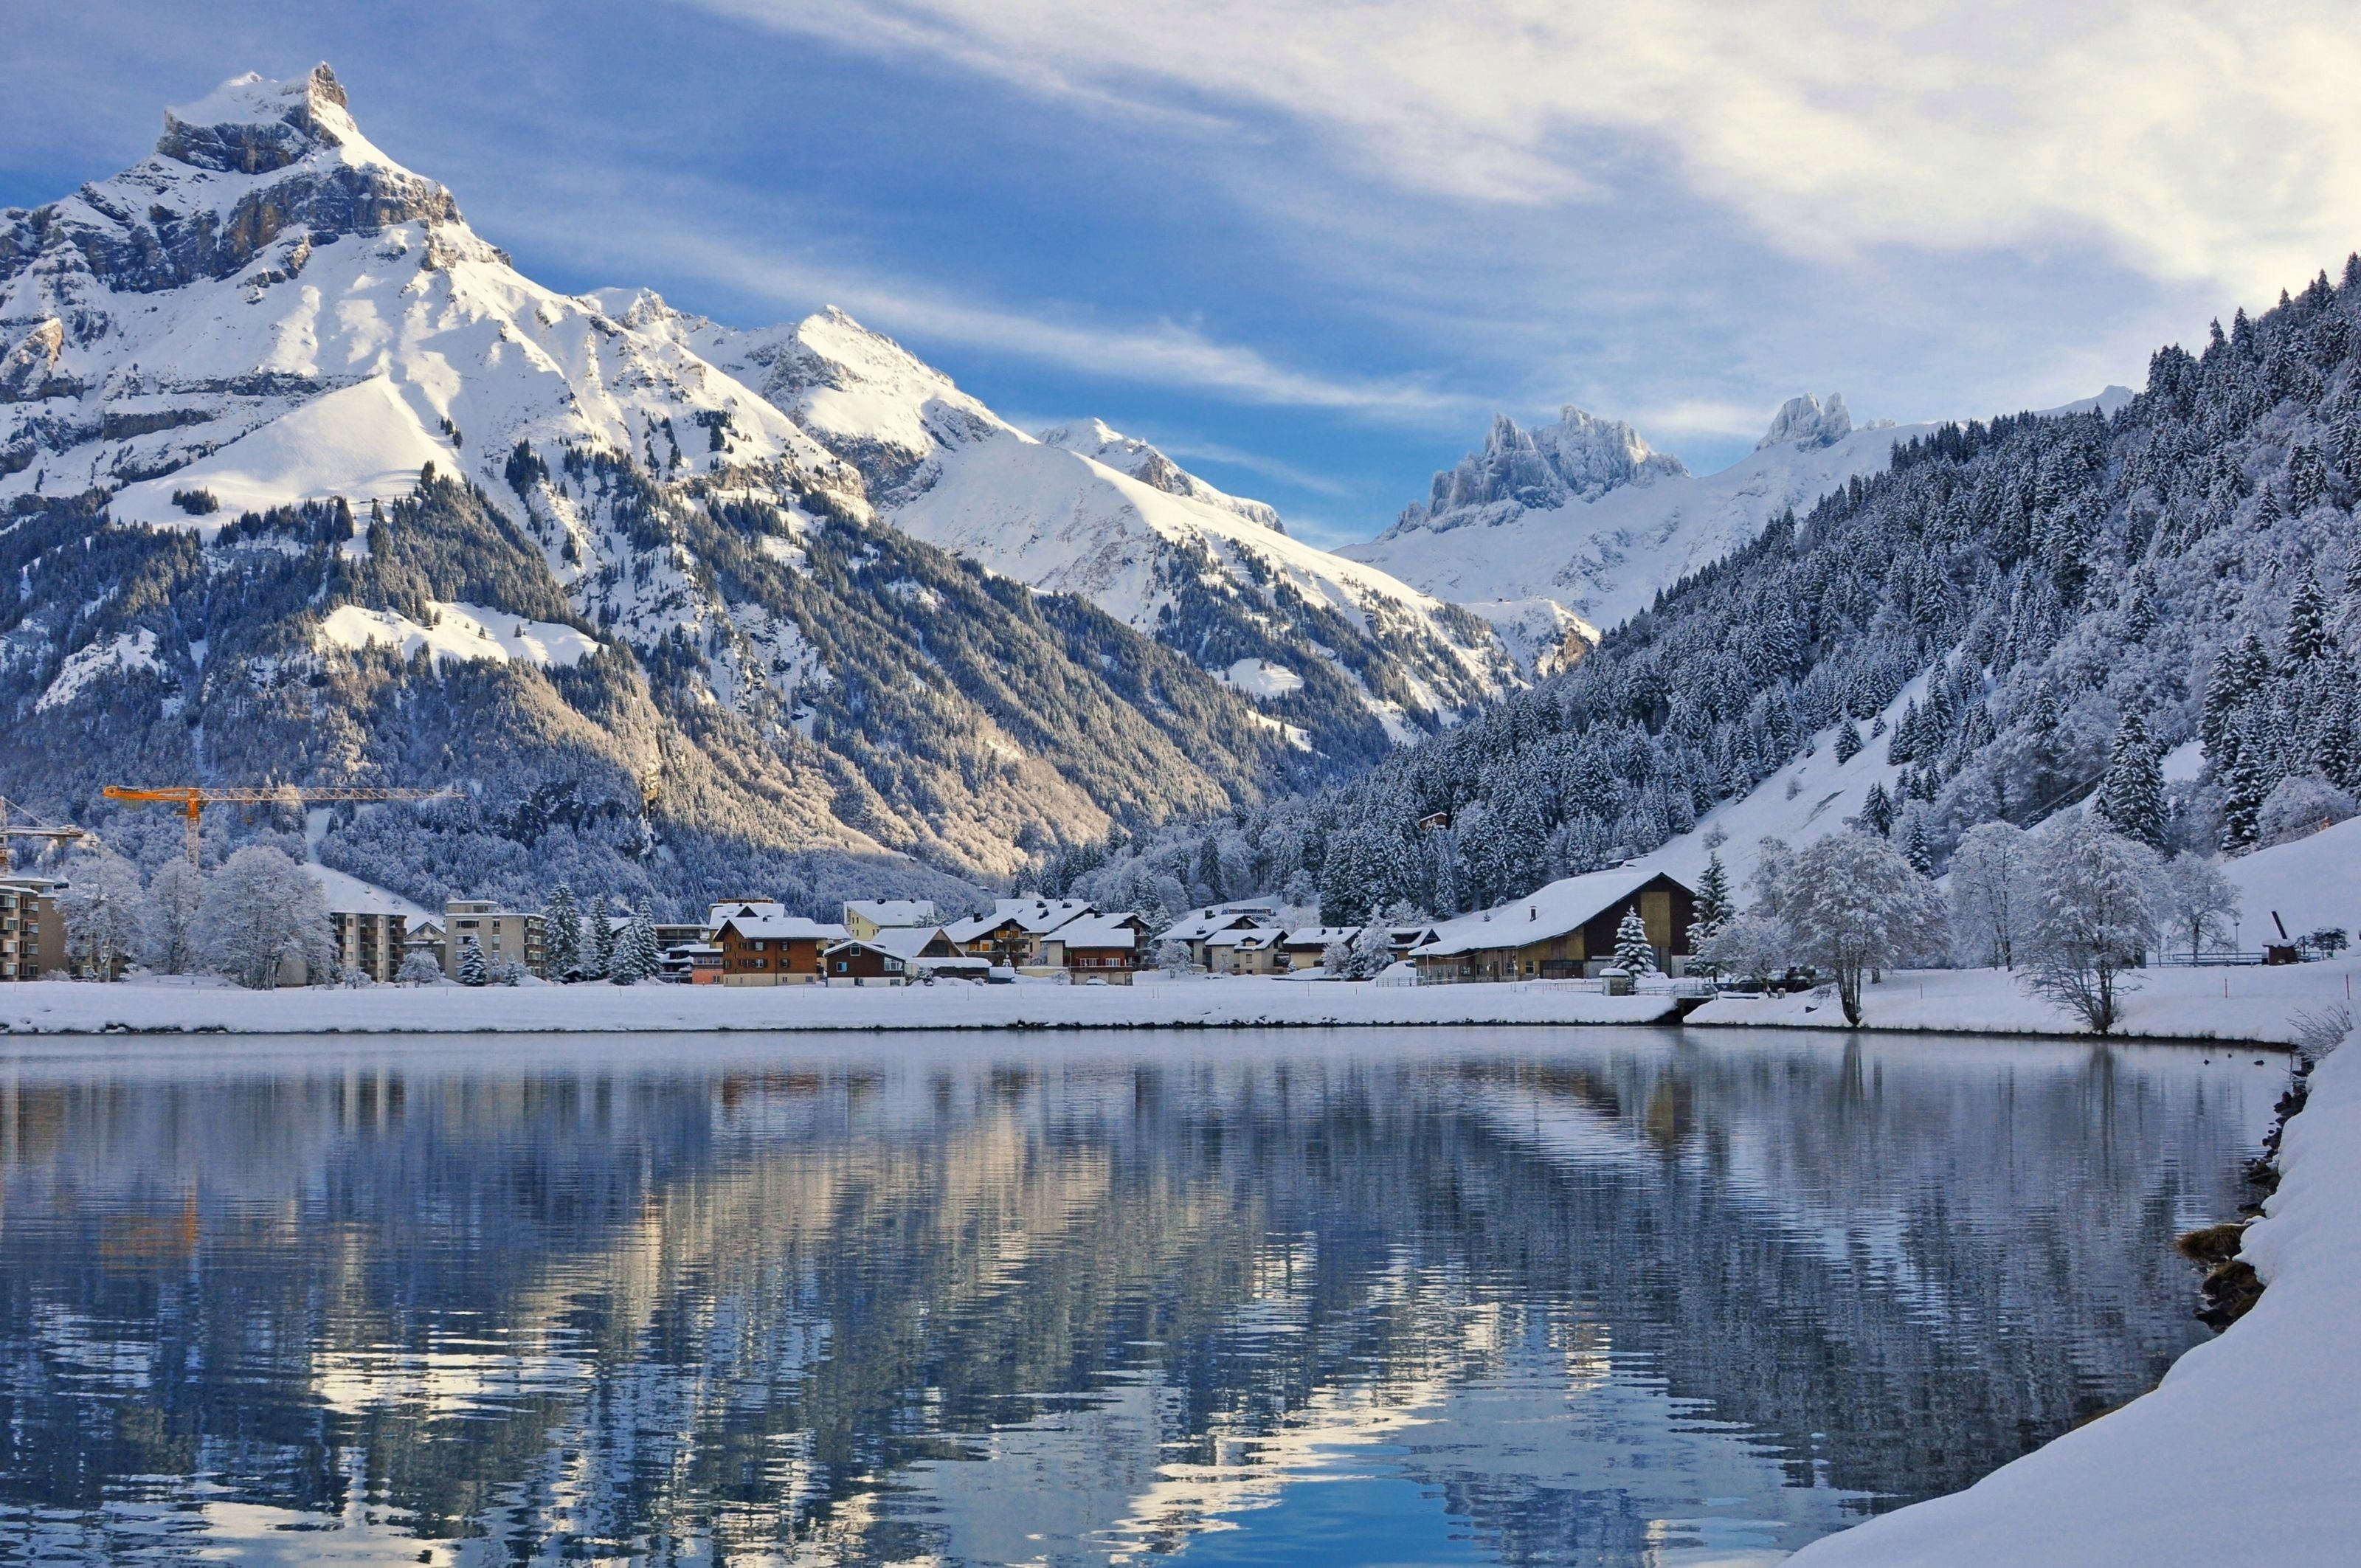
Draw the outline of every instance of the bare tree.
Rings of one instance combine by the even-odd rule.
[[[2195,962],[2205,942],[2225,945],[2231,934],[2224,922],[2236,918],[2241,909],[2240,893],[2213,859],[2188,852],[2166,863],[2160,870],[2158,915],[2175,934],[2187,933],[2191,963]]]
[[[175,855],[160,865],[148,883],[148,915],[145,931],[144,958],[150,969],[162,974],[192,973],[200,965],[200,915],[205,890],[204,873],[185,859]]]
[[[2109,1034],[2120,1020],[2120,994],[2128,988],[2121,975],[2139,963],[2157,938],[2162,863],[2154,850],[2114,833],[2094,817],[2076,816],[2034,835],[2033,872],[2037,905],[2030,933],[2031,969],[2022,979],[2028,990],[2081,1016],[2095,1033]]]
[[[2024,830],[2008,822],[1994,821],[1977,825],[1962,836],[1949,866],[1951,918],[1965,958],[1971,952],[1989,966],[2014,969],[2016,945],[2031,915],[2033,901],[2029,881],[2029,853]]]
[[[148,900],[136,869],[119,857],[106,854],[78,863],[58,901],[65,930],[67,956],[104,981],[115,981],[137,953],[148,918]]]
[[[299,960],[309,977],[316,978],[331,968],[337,949],[324,893],[301,866],[277,849],[251,844],[234,854],[209,877],[200,914],[206,957],[217,971],[251,989],[275,989],[284,964]]]
[[[1949,933],[1941,901],[1932,884],[1883,839],[1858,830],[1835,833],[1777,859],[1767,887],[1794,956],[1835,973],[1847,1022],[1856,1025],[1862,1022],[1862,986],[1871,971],[1939,954]]]

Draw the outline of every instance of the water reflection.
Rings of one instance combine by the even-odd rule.
[[[2265,1126],[2280,1073],[2188,1050],[1593,1033],[994,1040],[578,1042],[484,1048],[332,1041],[234,1044],[201,1063],[130,1056],[0,1064],[0,1559],[510,1562],[603,1557],[827,1563],[1401,1561],[1614,1563],[1768,1561],[1872,1509],[1955,1487],[2148,1384],[2200,1332],[2169,1234],[2231,1209],[2236,1164]]]

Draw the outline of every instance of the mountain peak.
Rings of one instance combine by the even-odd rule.
[[[331,68],[324,61],[302,76],[275,82],[253,71],[230,80],[197,104],[169,108],[156,150],[160,157],[196,168],[221,172],[260,174],[287,167],[317,151],[341,150],[351,162],[390,163],[360,133],[348,110],[348,96]]]
[[[1123,434],[1094,416],[1043,430],[1035,438],[1041,444],[1078,454],[1164,492],[1205,502],[1282,534],[1286,531],[1275,509],[1261,501],[1232,496],[1181,467],[1161,450],[1143,440]]]
[[[1481,452],[1469,455],[1453,468],[1436,473],[1426,509],[1411,508],[1403,521],[1413,524],[1454,511],[1506,502],[1521,509],[1554,509],[1576,500],[1591,501],[1623,486],[1688,475],[1679,458],[1653,451],[1634,428],[1624,422],[1600,418],[1573,405],[1565,405],[1555,424],[1523,427],[1507,413],[1496,414]]]
[[[1783,444],[1792,445],[1802,451],[1829,446],[1850,433],[1854,426],[1840,393],[1831,392],[1825,404],[1809,393],[1789,399],[1777,411],[1766,434],[1757,444],[1758,451]]]

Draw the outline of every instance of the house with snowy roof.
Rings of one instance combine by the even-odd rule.
[[[1139,916],[1129,914],[1103,915],[1092,913],[1063,923],[1042,938],[1040,966],[1053,973],[1062,971],[1071,981],[1130,985],[1146,934],[1146,923]]]
[[[982,981],[992,968],[989,959],[961,952],[940,926],[878,927],[867,937],[851,936],[821,950],[821,964],[829,984],[903,984],[946,975]]]
[[[1267,903],[1235,903],[1209,905],[1187,911],[1155,938],[1159,944],[1174,940],[1189,945],[1191,964],[1209,969],[1213,968],[1206,945],[1210,937],[1232,931],[1275,928],[1279,924],[1276,906]]]
[[[813,983],[823,978],[822,953],[826,948],[849,938],[844,926],[780,914],[773,915],[728,914],[718,925],[712,941],[721,950],[720,984],[752,986]]]
[[[867,940],[882,929],[931,927],[936,924],[936,907],[931,900],[847,900],[841,905],[842,922],[851,938]]]
[[[1024,969],[1043,967],[1042,942],[1050,933],[1073,920],[1100,913],[1088,900],[1017,898],[997,900],[992,912],[950,923],[944,928],[950,940],[965,953],[987,958],[994,967]]]
[[[1210,973],[1226,975],[1263,975],[1279,973],[1289,967],[1281,947],[1288,933],[1274,927],[1241,927],[1215,932],[1202,938],[1203,966]]]
[[[1694,889],[1665,873],[1633,868],[1618,868],[1555,881],[1518,900],[1438,924],[1433,938],[1411,951],[1422,984],[1532,979],[1594,977],[1615,961],[1618,929],[1628,911],[1639,913],[1659,968],[1668,973],[1682,973],[1689,956],[1688,929],[1695,917]]]

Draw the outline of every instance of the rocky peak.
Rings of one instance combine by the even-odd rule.
[[[1758,451],[1783,444],[1792,445],[1802,451],[1827,447],[1849,435],[1854,427],[1840,393],[1831,392],[1825,404],[1808,393],[1790,399],[1779,408],[1765,435],[1757,444]]]
[[[1675,456],[1654,452],[1631,425],[1620,421],[1602,419],[1568,404],[1554,425],[1525,429],[1506,414],[1496,415],[1483,449],[1435,476],[1424,515],[1432,517],[1456,510],[1504,503],[1529,510],[1553,509],[1574,500],[1590,501],[1621,486],[1686,475],[1686,467]]]
[[[347,96],[329,66],[323,62],[303,77],[275,82],[251,72],[230,81],[197,104],[168,109],[156,153],[166,159],[209,170],[253,175],[283,169],[317,151],[366,144],[349,115]]]
[[[1080,454],[1165,493],[1206,502],[1282,534],[1286,532],[1276,510],[1264,502],[1231,496],[1190,472],[1148,442],[1123,434],[1094,417],[1043,430],[1036,438],[1042,444]]]

